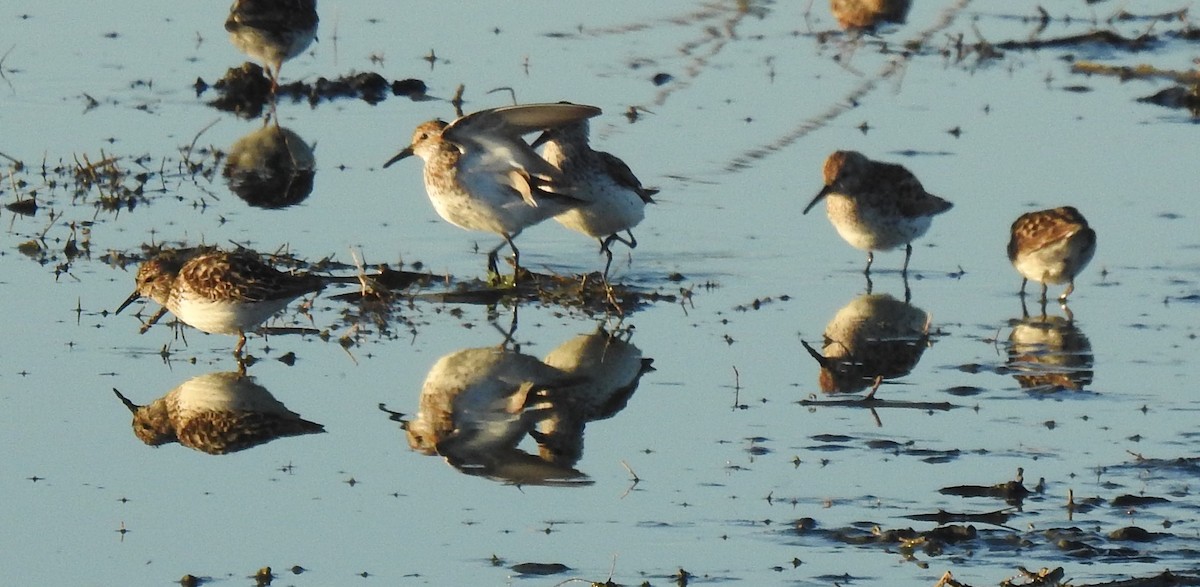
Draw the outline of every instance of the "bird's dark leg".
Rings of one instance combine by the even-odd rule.
[[[244,331],[239,331],[239,337],[238,342],[234,350],[234,356],[239,358],[243,357],[243,353],[244,347],[247,341]]]
[[[1043,281],[1041,289],[1040,301],[1043,306],[1046,304],[1048,287],[1047,283]]]
[[[601,249],[600,252],[606,256],[606,264],[602,275],[605,283],[607,283],[607,280],[613,258],[613,254],[610,247],[611,243],[615,240],[621,240],[618,236],[614,234],[604,239],[600,240]]]
[[[907,271],[912,252],[912,248],[911,243],[906,245],[905,258],[904,263],[902,269],[902,275],[907,277]]]
[[[869,278],[870,271],[873,261],[873,251],[868,251],[867,264],[864,270],[864,274],[868,276],[868,282]]]
[[[1026,287],[1028,279],[1023,277],[1021,288],[1020,286],[1019,295],[1023,301],[1026,294]]]

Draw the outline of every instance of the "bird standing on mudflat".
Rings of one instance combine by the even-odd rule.
[[[248,250],[228,251],[213,250],[195,255],[181,265],[155,258],[143,263],[136,276],[136,290],[116,309],[117,314],[141,297],[147,297],[167,308],[182,322],[208,333],[236,335],[240,338],[233,354],[240,356],[246,342],[245,331],[266,321],[298,297],[321,290],[330,278],[309,274],[293,274],[281,272],[262,261],[257,253]]]
[[[652,196],[660,190],[644,187],[625,162],[610,153],[593,150],[589,143],[589,126],[586,120],[547,131],[534,142],[534,146],[544,145],[542,156],[560,171],[565,184],[573,189],[572,196],[586,202],[585,206],[573,207],[553,217],[562,225],[598,240],[603,254],[607,257],[603,275],[607,278],[613,257],[610,247],[613,242],[620,241],[632,249],[638,245],[631,229],[643,220],[646,205],[654,202]],[[625,231],[628,241],[619,235]]]
[[[384,168],[414,154],[424,160],[424,184],[431,203],[442,218],[460,228],[495,233],[505,240],[488,252],[488,271],[497,274],[497,253],[506,243],[513,252],[514,278],[520,275],[519,252],[513,241],[526,228],[586,202],[574,197],[566,186],[559,170],[547,162],[520,137],[525,134],[547,130],[580,121],[600,114],[600,108],[566,103],[550,103],[502,107],[472,113],[448,123],[441,120],[432,120],[418,125],[412,137],[411,144],[385,163]]]
[[[234,0],[224,26],[236,48],[251,57],[264,62],[270,80],[272,93],[277,89],[280,69],[283,62],[300,54],[309,47],[315,39],[319,20],[316,9],[316,0]]]

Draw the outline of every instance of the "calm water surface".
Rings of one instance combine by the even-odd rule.
[[[449,6],[444,2],[321,2],[319,44],[282,68],[285,82],[374,70],[389,79],[419,78],[436,101],[279,103],[278,121],[312,146],[317,168],[310,197],[285,211],[248,207],[220,176],[180,172],[182,159],[205,165],[264,124],[214,110],[193,86],[245,61],[225,39],[223,4],[123,2],[66,7],[19,0],[0,7],[0,151],[6,158],[0,201],[36,196],[37,215],[0,211],[0,290],[8,301],[0,376],[0,484],[4,495],[0,563],[6,584],[164,585],[188,574],[236,585],[267,565],[283,584],[557,584],[572,577],[629,584],[715,583],[932,585],[947,569],[966,584],[995,584],[1024,568],[1059,567],[1078,584],[1196,569],[1195,434],[1198,275],[1196,125],[1186,112],[1135,102],[1171,83],[1071,74],[1072,59],[1187,71],[1198,51],[1178,20],[1106,20],[1121,8],[1135,15],[1167,13],[1185,2],[1063,2],[1040,32],[1034,2],[918,2],[905,25],[858,42],[839,35],[824,2],[633,2]],[[509,86],[521,102],[568,100],[602,106],[593,143],[624,158],[645,183],[662,189],[629,256],[618,245],[617,281],[676,296],[618,320],[539,303],[497,308],[403,300],[385,325],[346,321],[351,305],[323,294],[308,317],[290,310],[273,323],[328,333],[250,337],[253,381],[287,408],[326,429],[218,457],[175,444],[152,449],[137,439],[113,387],[140,405],[235,367],[231,339],[160,325],[139,336],[136,312],[110,315],[133,288],[133,269],[112,261],[147,242],[241,244],[311,259],[421,264],[438,275],[480,276],[492,237],[449,227],[428,206],[415,160],[381,170],[421,121],[454,114],[446,100],[462,83],[468,111],[507,104]],[[910,374],[883,385],[874,411],[823,396],[804,341],[820,349],[828,322],[866,293],[862,253],[844,244],[822,213],[800,214],[820,186],[820,162],[837,148],[907,165],[930,190],[955,204],[914,247],[910,304],[930,316],[930,336]],[[591,349],[625,366],[594,372],[554,424],[578,455],[550,467],[530,435],[495,439],[525,424],[501,417],[448,459],[413,450],[401,423],[425,408],[433,367],[458,352],[501,345],[514,310],[520,314],[512,361],[590,358],[580,338],[605,329],[627,340]],[[1009,225],[1021,212],[1065,204],[1079,206],[1099,234],[1099,250],[1072,297],[1073,322],[1052,303],[1047,320],[1020,324],[1019,278],[1003,254]],[[581,274],[602,267],[593,242],[550,223],[521,235],[522,262],[541,271]],[[936,523],[906,517],[938,512],[1010,514],[1006,525],[975,522],[977,537],[938,549],[853,539],[878,529],[930,531]],[[52,171],[87,160],[150,174],[142,204],[119,212],[102,209],[103,185],[75,194],[75,179]],[[1139,53],[1093,44],[955,57],[956,41],[997,43],[1082,34],[1098,26],[1132,37],[1152,30],[1161,40]],[[941,488],[1013,481],[1019,467],[1030,490],[1043,478],[1044,491],[1011,508],[1002,499],[941,494]],[[900,252],[876,254],[873,293],[904,299]],[[1110,539],[1108,533],[1128,525],[1166,534],[1149,543]],[[642,357],[654,360],[631,396],[623,374]],[[523,575],[520,563],[558,563],[570,568],[552,576]],[[1166,498],[1162,504],[1113,505],[1122,494]],[[1103,503],[1069,515],[1067,492]],[[1024,388],[1039,374],[1078,391]],[[67,259],[71,233],[91,254]],[[924,42],[908,60],[896,53],[908,41]],[[1058,542],[1066,527],[1088,548]],[[621,113],[643,107],[632,125]]]

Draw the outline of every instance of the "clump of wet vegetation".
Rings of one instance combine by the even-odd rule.
[[[258,118],[266,108],[274,104],[276,100],[295,102],[305,102],[314,107],[320,103],[343,99],[356,99],[375,105],[391,97],[401,97],[416,101],[427,99],[427,88],[424,81],[413,78],[389,81],[380,74],[373,72],[350,73],[333,79],[321,77],[312,82],[299,81],[278,85],[273,94],[271,82],[262,66],[252,62],[245,62],[241,66],[228,69],[222,77],[211,83],[199,77],[193,85],[198,97],[202,97],[210,88],[217,93],[217,97],[209,101],[210,105],[219,110],[233,113],[245,118]]]

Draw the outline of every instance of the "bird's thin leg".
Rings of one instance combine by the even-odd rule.
[[[1041,290],[1040,301],[1043,306],[1045,305],[1047,298],[1047,291],[1048,287],[1047,283],[1043,281]]]
[[[912,248],[911,243],[906,245],[906,250],[904,263],[902,269],[902,275],[907,277],[907,271],[912,252]]]
[[[239,331],[239,339],[234,351],[234,356],[240,358],[243,356],[243,350],[245,345],[247,341],[244,331]]]
[[[869,400],[874,400],[876,392],[880,386],[883,380],[883,375],[877,375],[874,379],[872,387],[870,392],[865,396],[864,401]]]
[[[864,270],[864,274],[868,276],[868,280],[869,282],[869,277],[871,266],[873,262],[873,251],[868,251],[867,264]]]
[[[603,276],[603,280],[607,285],[608,276],[613,258],[613,254],[610,247],[611,243],[615,240],[621,240],[615,234],[610,236],[606,239],[600,240],[601,249],[601,253],[606,256],[606,264],[602,276]]]
[[[867,295],[871,295],[873,288],[873,282],[871,278],[869,273],[865,273],[865,277],[867,285],[866,292]]]
[[[1061,303],[1065,303],[1068,297],[1073,291],[1074,287],[1074,283],[1072,279],[1063,293],[1059,296],[1059,300]]]
[[[610,235],[607,240],[610,244],[613,241],[620,241],[631,249],[636,248],[638,243],[631,230],[625,230],[629,240],[621,237],[617,234]]]
[[[511,235],[506,234],[502,234],[504,241],[500,243],[489,252],[488,257],[488,269],[490,273],[498,275],[498,251],[507,244],[513,253],[513,262],[515,270],[514,275],[514,282],[520,271],[519,256],[519,252],[513,241],[513,240],[519,233]]]
[[[902,273],[902,278],[904,286],[905,296],[904,303],[908,305],[911,301],[911,290],[909,285],[909,281],[906,273]]]
[[[505,235],[505,240],[511,249],[513,254],[514,276],[514,284],[520,276],[521,268],[519,258],[519,250],[515,245],[512,237]]]
[[[1019,295],[1023,301],[1026,294],[1026,287],[1028,280],[1027,278],[1023,278],[1021,288],[1020,286]]]

